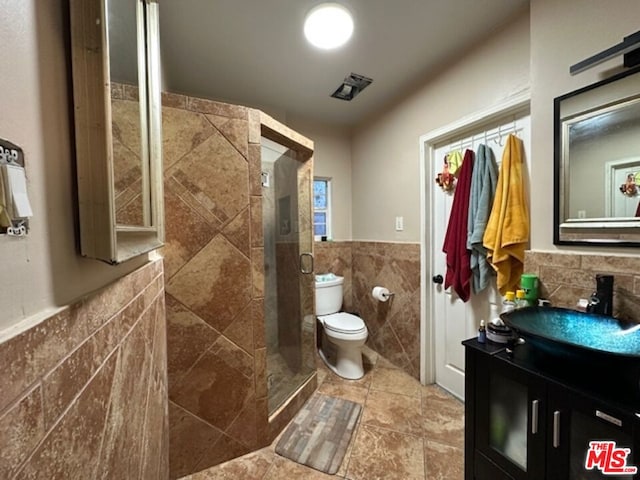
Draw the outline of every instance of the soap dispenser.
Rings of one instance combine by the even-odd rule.
[[[515,293],[512,291],[507,291],[505,295],[505,297],[503,301],[502,313],[507,313],[514,310],[516,308],[515,297]]]
[[[526,307],[529,305],[527,300],[526,299],[526,294],[524,289],[518,289],[516,292],[515,308],[518,309]]]

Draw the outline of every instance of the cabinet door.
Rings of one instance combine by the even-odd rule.
[[[513,478],[537,480],[544,478],[545,466],[544,428],[545,408],[545,385],[539,378],[515,369],[500,358],[490,357],[481,360],[486,365],[478,365],[477,384],[477,408],[475,440],[477,449]]]
[[[612,479],[629,480],[636,477],[625,473],[626,468],[640,465],[640,452],[634,444],[634,429],[638,430],[639,420],[628,412],[622,412],[602,402],[577,393],[552,383],[549,387],[549,401],[547,431],[548,480],[573,480]]]

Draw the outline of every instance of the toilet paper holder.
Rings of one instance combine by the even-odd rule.
[[[394,296],[396,294],[383,287],[377,286],[373,288],[372,292],[372,296],[377,300],[382,302],[386,302],[387,301]]]

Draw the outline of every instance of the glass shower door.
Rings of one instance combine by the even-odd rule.
[[[264,300],[267,353],[267,377],[269,414],[273,413],[281,405],[304,383],[315,370],[314,344],[315,330],[313,266],[312,250],[313,244],[311,190],[312,179],[311,162],[299,161],[295,152],[273,141],[263,137],[261,143],[265,287]]]

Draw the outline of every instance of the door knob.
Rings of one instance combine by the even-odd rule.
[[[435,284],[442,284],[444,280],[442,276],[443,275],[438,274],[434,276],[433,275],[432,279]]]

